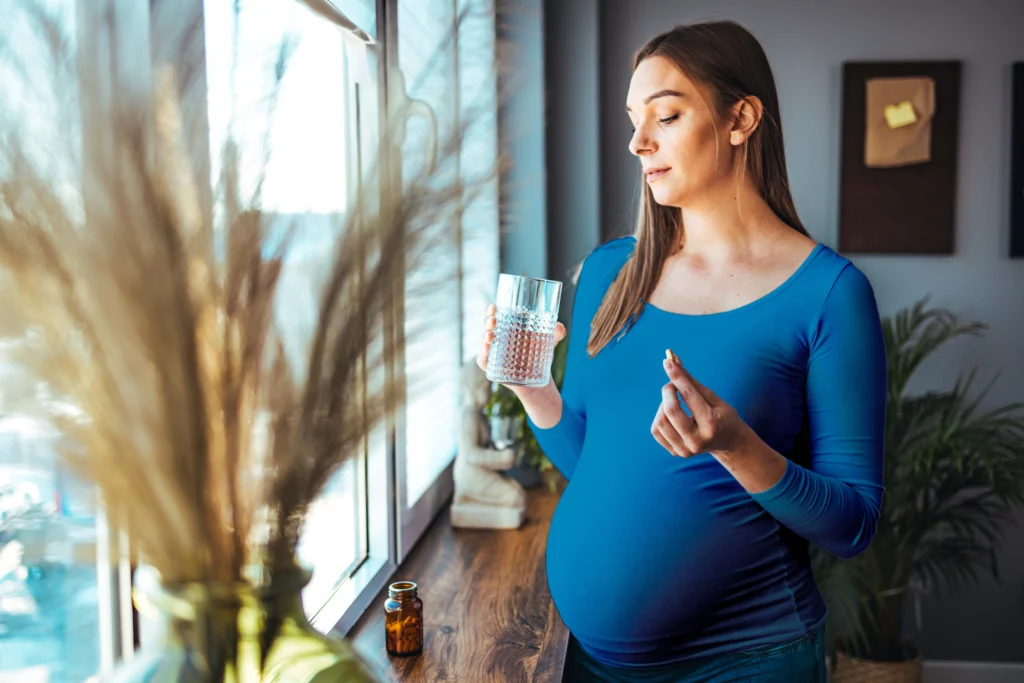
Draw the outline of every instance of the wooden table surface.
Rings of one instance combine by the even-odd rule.
[[[552,603],[547,585],[544,560],[549,525],[559,494],[551,494],[543,487],[528,490],[527,519],[518,531],[452,529],[447,508],[437,517],[391,581],[415,580],[424,605],[424,651],[413,657],[389,657],[384,649],[384,603],[388,589],[384,588],[348,635],[358,651],[386,681],[447,681],[515,683],[557,683],[561,678],[568,633]]]

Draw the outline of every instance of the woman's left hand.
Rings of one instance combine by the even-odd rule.
[[[687,458],[700,453],[730,453],[738,450],[751,433],[750,428],[733,408],[709,389],[697,381],[681,364],[665,359],[662,364],[671,381],[662,387],[662,400],[651,428],[651,433],[661,446],[674,455]],[[692,418],[684,412],[679,402],[677,392],[691,413]]]

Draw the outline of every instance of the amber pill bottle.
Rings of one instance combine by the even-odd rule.
[[[413,582],[397,582],[390,585],[388,591],[388,598],[385,603],[386,650],[389,655],[407,656],[421,654],[423,646],[423,603],[417,594],[417,584]]]

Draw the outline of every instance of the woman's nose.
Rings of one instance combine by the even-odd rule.
[[[629,151],[636,156],[642,156],[650,153],[654,151],[654,144],[650,137],[645,133],[643,127],[637,127],[629,143]]]

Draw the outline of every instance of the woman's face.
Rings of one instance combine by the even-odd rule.
[[[729,142],[729,127],[726,122],[718,121],[717,126],[710,108],[705,102],[695,84],[670,61],[662,57],[650,57],[641,62],[633,74],[627,96],[627,113],[635,129],[628,149],[640,159],[645,178],[657,203],[668,206],[687,207],[711,193],[731,176],[732,148]],[[704,92],[709,102],[711,94]]]

